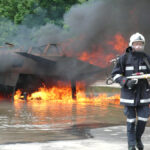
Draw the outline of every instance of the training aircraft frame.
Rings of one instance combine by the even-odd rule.
[[[29,93],[36,89],[44,83],[47,86],[51,86],[56,83],[54,82],[59,80],[63,81],[67,81],[71,82],[72,92],[72,97],[76,99],[76,81],[81,81],[83,80],[87,82],[91,81],[96,79],[99,74],[102,70],[101,68],[80,60],[74,57],[69,57],[64,54],[62,54],[61,50],[61,46],[57,44],[49,44],[39,47],[32,47],[27,50],[23,50],[23,48],[19,48],[17,49],[13,47],[13,44],[7,43],[6,44],[9,45],[9,48],[3,47],[0,48],[0,89],[1,93],[12,93],[12,97],[13,97],[15,92],[17,89],[21,89],[23,93]]]

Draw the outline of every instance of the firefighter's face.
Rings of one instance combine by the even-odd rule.
[[[132,47],[134,51],[144,51],[144,43],[140,41],[136,41],[138,42],[133,42]]]

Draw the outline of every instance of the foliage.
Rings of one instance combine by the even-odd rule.
[[[0,0],[0,15],[1,13],[0,17],[8,18],[9,19],[13,21],[15,22],[13,23],[19,24],[17,23],[21,23],[21,22],[24,18],[25,15],[34,13],[34,11],[36,4],[35,0],[21,0],[23,1],[17,0]]]
[[[61,22],[60,20],[62,19],[65,12],[69,10],[72,5],[86,1],[84,0],[45,0],[6,0],[0,0],[0,17],[2,17],[7,18],[11,20],[16,24],[20,24],[26,17],[27,16],[31,15],[32,17],[29,19],[36,17],[41,17],[45,18],[41,20],[45,23],[49,21],[52,21],[57,24],[60,24]],[[31,20],[30,21],[31,23]]]
[[[17,26],[15,25],[10,21],[6,19],[2,18],[0,18],[0,45],[1,45],[6,42],[9,42],[10,41],[10,37],[16,36],[15,35],[15,33],[17,29]]]
[[[37,29],[44,25],[48,23],[56,24],[63,27],[67,28],[67,27],[63,22],[63,17],[64,13],[68,11],[72,5],[82,3],[88,0],[0,0],[0,45],[5,44],[3,43],[7,41],[10,42],[17,42],[13,40],[14,35],[15,37],[19,35],[21,36],[22,29],[24,29],[24,26],[21,30],[19,26],[16,25],[18,25],[25,26],[28,32],[27,34],[30,36],[30,30],[27,28],[33,29],[31,28],[35,28]]]

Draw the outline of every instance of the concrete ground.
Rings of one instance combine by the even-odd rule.
[[[0,145],[0,150],[26,150],[30,149],[35,150],[127,150],[127,144],[126,131],[126,127],[124,126],[116,126],[112,127],[107,127],[103,128],[91,129],[89,132],[89,139],[77,140],[56,141],[52,141],[44,143],[32,143],[14,144]],[[145,147],[145,149],[143,150],[149,150],[150,148],[150,141],[149,143],[150,137],[150,127],[147,127],[144,135],[143,136],[143,140]]]

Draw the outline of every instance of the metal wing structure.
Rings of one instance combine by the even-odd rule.
[[[36,48],[31,48],[26,51],[22,51],[21,49],[9,50],[1,50],[0,53],[0,89],[7,89],[3,87],[7,87],[10,91],[14,91],[19,88],[23,89],[25,91],[36,89],[35,87],[37,87],[43,82],[47,85],[51,85],[53,80],[71,81],[73,96],[73,98],[75,98],[76,86],[76,81],[80,81],[82,80],[87,81],[91,81],[97,77],[102,72],[101,68],[88,63],[77,59],[78,58],[64,56],[61,55],[57,45],[55,44],[49,44],[47,45],[42,47]],[[11,87],[13,87],[13,90],[10,90]]]

